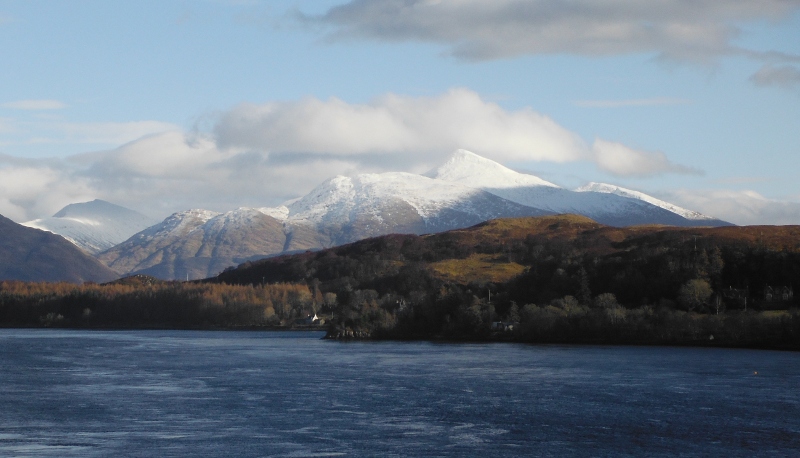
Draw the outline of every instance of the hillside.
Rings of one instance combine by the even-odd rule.
[[[720,310],[735,313],[758,310],[789,310],[797,305],[792,292],[800,275],[800,226],[753,227],[681,228],[651,225],[620,228],[602,225],[579,215],[552,216],[493,220],[470,228],[425,236],[391,234],[317,252],[273,258],[249,263],[212,280],[232,284],[302,282],[337,296],[342,328],[365,329],[370,333],[399,337],[444,335],[474,338],[488,333],[488,322],[499,320],[519,321],[525,309],[528,317],[541,313],[561,318],[594,315],[647,316],[647,323],[661,312],[666,318],[676,316],[685,332],[704,320],[690,321],[691,316],[714,316],[721,320]],[[571,335],[575,328],[563,335],[564,340],[589,338]],[[784,300],[777,291],[791,292]],[[562,339],[549,334],[547,341]],[[529,334],[522,340],[538,340]],[[646,334],[636,335],[647,342]]]
[[[88,253],[94,255],[110,248],[124,241],[136,233],[156,223],[152,219],[132,210],[97,199],[90,202],[71,204],[65,207],[51,217],[26,222],[22,225],[51,232],[60,235]]]
[[[50,282],[61,281],[80,283],[88,281],[99,282],[111,280],[117,277],[115,273],[60,236],[44,231],[23,226],[0,215],[0,280],[46,281]]]
[[[371,173],[329,178],[305,195],[274,208],[243,208],[222,214],[201,209],[179,212],[100,254],[98,258],[121,275],[143,273],[165,279],[205,278],[244,261],[285,253],[330,247],[387,234],[428,234],[467,227],[492,219],[571,213],[584,215],[604,224],[620,227],[641,224],[660,224],[678,226],[718,226],[729,224],[634,191],[608,185],[594,185],[579,192],[567,190],[533,175],[517,172],[495,162],[465,150],[457,150],[439,167],[425,175],[402,172]],[[442,265],[440,271],[453,270],[453,265]],[[512,266],[508,272],[520,269]]]
[[[53,326],[91,328],[315,328],[327,327],[329,338],[363,338],[483,340],[554,343],[728,346],[800,350],[800,312],[793,288],[800,275],[800,226],[765,227],[678,228],[652,225],[623,228],[604,226],[583,216],[561,215],[541,217],[492,220],[469,228],[431,235],[392,234],[329,249],[252,261],[202,282],[165,282],[143,274],[104,284],[33,283],[0,281],[0,326]]]
[[[297,230],[298,237],[287,239],[282,223],[258,210],[244,208],[221,214],[202,210],[192,210],[174,214],[161,223],[136,234],[126,241],[98,255],[98,259],[122,275],[127,274],[147,274],[163,279],[196,279],[209,277],[248,260],[286,251],[288,247],[306,248],[304,238],[313,238]]]

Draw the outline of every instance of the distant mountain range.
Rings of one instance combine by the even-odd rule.
[[[101,200],[95,200],[90,202],[70,204],[51,217],[26,222],[22,225],[59,234],[90,254],[97,254],[123,242],[136,233],[149,227],[157,222],[152,219],[132,210]]]
[[[53,282],[63,281],[77,283],[82,283],[87,281],[102,282],[113,280],[117,274],[60,236],[52,233],[20,225],[0,215],[0,280],[42,281]]]
[[[283,252],[293,246],[284,232],[284,226],[280,221],[258,210],[243,208],[222,214],[204,210],[191,210],[174,214],[162,222],[136,234],[126,241],[98,255],[99,260],[121,274],[137,273],[150,275],[164,279],[190,279],[205,278],[226,268],[254,258],[262,258],[271,254]],[[318,247],[320,243],[314,243],[300,248]]]
[[[532,175],[519,173],[497,163],[465,150],[458,150],[440,167],[427,174],[438,180],[457,183],[481,189],[507,200],[523,205],[540,209],[551,214],[577,214],[586,216],[600,223],[615,226],[626,226],[646,224],[659,224],[679,226],[721,226],[730,224],[714,218],[690,211],[641,193],[612,185],[593,183],[573,191],[563,188]]]
[[[194,279],[210,277],[229,267],[246,261],[282,253],[319,249],[391,233],[431,233],[466,227],[496,218],[534,216],[568,213],[583,215],[603,224],[615,226],[654,224],[681,226],[723,226],[729,223],[676,206],[639,192],[607,184],[592,183],[574,191],[562,188],[535,176],[517,172],[466,150],[457,150],[441,166],[424,175],[398,172],[334,177],[322,183],[306,195],[275,208],[242,208],[225,213],[197,210],[178,212],[152,227],[143,215],[102,201],[70,205],[52,217],[25,223],[63,235],[121,275],[140,273],[167,279]]]

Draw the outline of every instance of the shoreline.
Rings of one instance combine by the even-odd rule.
[[[346,343],[351,342],[423,342],[449,344],[482,344],[505,343],[541,346],[554,345],[598,347],[664,347],[687,348],[710,348],[800,352],[800,346],[784,345],[771,345],[760,343],[725,343],[702,340],[688,342],[663,342],[633,341],[628,342],[595,340],[589,341],[575,341],[553,340],[532,341],[521,339],[516,339],[511,336],[504,338],[474,339],[464,338],[450,338],[439,335],[411,338],[374,336],[348,337],[330,337],[330,330],[324,327],[247,326],[223,327],[181,327],[159,326],[131,326],[127,327],[117,326],[102,327],[48,326],[18,326],[0,325],[0,330],[52,330],[113,332],[136,331],[188,331],[233,332],[241,331],[252,332],[278,332],[282,333],[303,332],[326,333],[319,339]]]

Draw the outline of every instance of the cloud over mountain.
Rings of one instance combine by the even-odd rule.
[[[800,202],[782,201],[767,198],[754,191],[746,190],[734,190],[716,189],[703,192],[682,190],[674,191],[667,194],[668,198],[679,204],[690,207],[700,212],[712,212],[715,216],[738,225],[749,225],[772,224],[780,225],[800,223]]]
[[[596,139],[592,147],[595,160],[600,169],[618,176],[649,176],[667,173],[697,174],[702,172],[687,167],[671,163],[664,153],[637,150],[620,143]]]
[[[506,110],[496,104],[484,100],[476,93],[467,89],[457,88],[435,97],[412,97],[393,94],[384,95],[367,104],[351,104],[335,98],[324,100],[309,98],[291,102],[278,102],[261,105],[243,104],[224,114],[214,129],[220,146],[286,153],[310,153],[349,156],[384,154],[414,155],[419,159],[433,153],[443,157],[454,149],[465,148],[490,154],[497,159],[566,162],[587,158],[587,148],[579,137],[547,117],[528,108],[514,111]]]
[[[98,199],[110,201],[157,218],[176,211],[200,207],[223,212],[241,206],[272,206],[304,194],[320,182],[332,176],[370,172],[401,171],[422,172],[443,161],[454,150],[465,147],[497,162],[589,162],[612,175],[640,177],[671,173],[693,173],[693,169],[672,163],[664,153],[641,150],[599,138],[590,146],[580,136],[530,108],[508,110],[468,89],[453,89],[434,97],[415,97],[387,94],[366,104],[351,104],[339,99],[307,98],[295,101],[239,105],[220,115],[210,132],[188,132],[173,130],[147,135],[111,150],[80,154],[58,159],[21,159],[0,155],[0,212],[22,222],[48,216],[69,203]]]

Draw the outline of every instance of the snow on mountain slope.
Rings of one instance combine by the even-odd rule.
[[[494,188],[498,189],[541,186],[557,188],[560,187],[533,175],[518,173],[498,163],[463,149],[459,149],[450,155],[447,161],[439,167],[427,173],[426,176],[444,181],[458,183],[477,188]]]
[[[289,212],[289,208],[285,205],[277,207],[266,207],[258,208],[257,210],[280,221],[284,221],[288,218]]]
[[[155,221],[135,211],[100,200],[96,200],[89,202],[72,204],[68,205],[51,217],[26,222],[22,225],[59,234],[77,246],[91,254],[96,254],[124,241],[134,234],[150,226]]]
[[[456,150],[442,166],[428,173],[434,179],[457,183],[470,187],[479,188],[503,198],[524,205],[539,208],[557,213],[585,213],[596,205],[592,202],[588,202],[583,197],[533,175],[525,174],[514,171],[500,164],[465,150]]]
[[[99,260],[122,275],[141,273],[164,279],[198,279],[213,276],[228,267],[237,265],[248,260],[283,252],[288,244],[283,223],[260,209],[242,208],[224,213],[202,210],[192,210],[175,213],[160,223],[136,234],[124,242],[98,255]]]
[[[215,217],[221,213],[212,211],[200,209],[193,209],[191,210],[183,211],[172,214],[163,221],[146,229],[135,235],[135,238],[142,240],[151,240],[169,237],[178,237],[186,235],[208,221]]]
[[[471,226],[494,218],[532,216],[556,213],[573,213],[583,215],[607,225],[664,224],[680,226],[726,224],[712,219],[690,219],[690,212],[632,191],[599,186],[582,188],[580,192],[568,190],[534,176],[516,172],[497,163],[464,150],[458,150],[442,165],[425,176],[400,172],[334,177],[322,183],[306,195],[274,208],[243,208],[222,214],[203,210],[192,210],[174,214],[161,223],[142,231],[98,256],[108,266],[123,274],[145,273],[168,279],[199,278],[210,276],[231,265],[272,254],[326,247],[391,233],[430,233]]]
[[[338,176],[323,183],[307,195],[289,205],[288,226],[309,225],[330,236],[332,243],[343,243],[363,238],[395,232],[400,233],[425,233],[472,225],[490,219],[508,216],[528,216],[546,214],[543,211],[513,203],[479,189],[409,173],[396,172],[377,174],[364,174],[353,177]]]
[[[556,213],[572,213],[584,215],[604,224],[623,226],[639,224],[663,224],[685,226],[710,223],[715,225],[727,223],[712,218],[696,219],[687,218],[685,214],[674,210],[680,207],[666,205],[660,206],[649,200],[627,195],[589,189],[578,192],[565,189],[534,176],[513,171],[497,163],[464,150],[458,150],[439,168],[429,173],[434,179],[450,181],[479,188],[510,201]]]
[[[715,220],[715,218],[690,210],[678,206],[653,197],[643,193],[618,186],[602,183],[592,182],[575,190],[578,192],[593,192],[613,194],[628,198],[640,200],[672,212],[690,220],[696,220],[700,221],[707,220]]]
[[[391,172],[379,174],[364,174],[353,177],[336,176],[316,188],[309,194],[290,206],[289,219],[293,221],[305,221],[313,223],[338,222],[345,222],[350,220],[354,211],[374,211],[390,199],[400,199],[412,206],[422,218],[434,215],[440,209],[466,200],[480,192],[476,189],[435,180],[418,175],[400,172]]]

